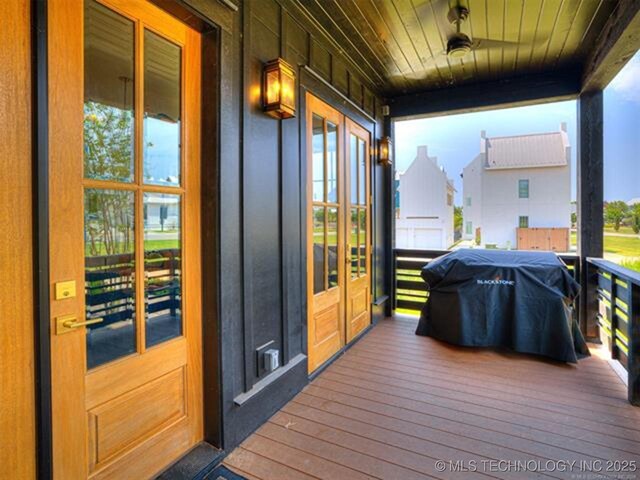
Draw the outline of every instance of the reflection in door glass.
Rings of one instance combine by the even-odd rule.
[[[359,275],[366,275],[366,249],[367,239],[366,216],[366,210],[361,208],[358,213],[359,217],[359,239],[358,244],[360,263],[360,268]]]
[[[324,274],[325,270],[325,207],[313,207],[313,266],[314,288],[314,293],[318,293],[325,290]]]
[[[366,143],[362,139],[358,139],[359,151],[359,201],[360,205],[365,205],[366,201],[366,173],[365,169],[366,165]]]
[[[350,149],[349,153],[350,173],[350,201],[352,205],[356,205],[358,202],[358,160],[357,153],[358,155],[357,143],[358,139],[355,135],[351,134],[350,137]]]
[[[182,297],[181,280],[182,276],[181,261],[181,200],[179,195],[156,193],[144,193],[144,251],[145,273],[145,332],[146,346],[149,347],[181,335],[182,331],[181,301]]]
[[[312,128],[313,135],[312,142],[312,172],[313,194],[313,201],[323,202],[325,200],[324,195],[324,160],[325,148],[324,123],[322,118],[314,114],[312,122],[313,123]]]
[[[351,232],[349,245],[350,251],[349,253],[351,257],[351,274],[352,278],[356,278],[358,275],[358,263],[359,265],[358,256],[358,208],[351,208],[351,219],[350,223],[351,227]]]
[[[327,234],[328,256],[328,289],[338,285],[338,235],[339,237],[338,228],[338,208],[327,208]]]
[[[337,126],[327,121],[327,198],[327,202],[337,203],[338,199],[338,166],[337,149],[338,145],[337,132]]]
[[[129,191],[86,189],[84,195],[85,281],[85,314],[86,320],[102,318],[101,322],[86,327],[87,356],[87,368],[92,368],[136,351],[135,332],[135,274],[134,251],[135,240],[134,231],[134,193]]]
[[[180,112],[181,51],[180,47],[145,29],[144,34],[144,146],[144,158],[143,162],[144,180],[146,184],[180,186],[180,157],[181,143]]]
[[[129,182],[133,181],[134,149],[134,127],[133,116],[134,94],[134,26],[132,22],[92,0],[85,2],[84,57],[84,178]]]

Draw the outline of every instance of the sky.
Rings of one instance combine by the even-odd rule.
[[[640,50],[635,55],[607,87],[604,92],[604,194],[605,200],[623,200],[627,201],[632,198],[640,198]]]
[[[479,152],[481,130],[486,130],[488,137],[516,135],[559,131],[561,122],[566,122],[571,147],[572,163],[572,200],[576,195],[576,130],[577,108],[576,100],[547,104],[411,120],[395,123],[395,170],[405,171],[414,159],[418,145],[427,145],[429,156],[436,156],[456,187],[455,205],[462,205],[462,180],[460,176],[462,170]],[[604,113],[605,133],[605,200],[627,200],[640,196],[640,52],[638,52],[606,89],[604,95],[605,109]]]

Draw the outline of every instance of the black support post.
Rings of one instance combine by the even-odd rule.
[[[598,306],[596,291],[597,282],[592,281],[591,277],[598,274],[585,260],[589,257],[602,257],[603,251],[603,92],[599,90],[591,92],[583,92],[578,99],[577,181],[578,251],[581,263],[581,280],[582,290],[579,303],[580,327],[587,337],[594,338],[598,336],[596,317]]]
[[[390,295],[390,299],[385,303],[385,316],[390,317],[393,313],[395,294],[395,277],[396,275],[393,255],[395,231],[395,197],[394,178],[395,166],[392,164],[385,168],[385,175],[386,195],[384,196],[386,205],[385,214],[385,233],[384,237],[385,247],[385,271],[387,274],[385,281],[385,290]],[[395,161],[395,147],[394,124],[392,118],[388,115],[384,117],[383,136],[389,136],[392,140],[392,153],[391,158]]]

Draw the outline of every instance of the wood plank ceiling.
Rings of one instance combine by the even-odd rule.
[[[590,46],[594,43],[607,19],[618,4],[618,0],[295,0],[296,6],[337,42],[378,92],[388,96],[510,77],[524,74],[580,68]],[[486,41],[459,60],[445,55],[447,41],[455,32],[455,26],[448,21],[452,7],[465,6],[470,12],[467,20],[462,23],[461,30],[476,43],[479,38],[507,43],[496,45]]]

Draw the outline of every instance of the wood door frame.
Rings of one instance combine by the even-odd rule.
[[[221,347],[218,299],[218,269],[219,201],[207,202],[206,198],[217,199],[219,189],[218,172],[219,158],[220,78],[221,66],[219,61],[222,46],[221,27],[216,22],[224,20],[203,15],[178,3],[172,4],[150,0],[163,9],[201,33],[203,52],[202,126],[210,133],[202,138],[202,157],[208,160],[202,163],[202,223],[204,232],[202,249],[204,289],[215,294],[204,296],[203,341],[212,348],[205,349],[203,361],[205,440],[216,448],[222,448],[222,396],[220,360]],[[33,114],[34,160],[34,207],[36,250],[35,254],[36,276],[36,318],[35,339],[36,351],[35,366],[37,470],[39,478],[52,478],[52,424],[53,420],[52,403],[50,326],[49,233],[49,204],[48,185],[50,174],[49,143],[49,70],[49,15],[47,2],[34,2],[32,12],[32,22],[34,26],[32,68],[34,83]]]
[[[313,217],[311,213],[313,205],[313,179],[309,156],[312,146],[311,129],[313,113],[326,114],[325,118],[334,120],[339,127],[338,135],[339,201],[341,211],[338,229],[340,235],[346,239],[347,227],[346,205],[350,202],[346,198],[348,173],[346,161],[347,137],[347,125],[348,121],[356,129],[366,132],[369,138],[367,153],[369,159],[366,170],[368,188],[366,199],[368,209],[367,224],[368,239],[366,247],[367,251],[366,255],[369,291],[368,306],[371,323],[372,320],[373,277],[371,255],[373,243],[372,221],[373,211],[371,200],[372,196],[372,166],[371,144],[374,138],[372,130],[364,127],[341,109],[311,90],[303,90],[305,118],[302,152],[304,169],[301,177],[306,198],[303,210],[306,219],[305,223],[304,250],[306,257],[305,267],[307,309],[305,322],[307,358],[310,354],[312,337],[308,327],[314,311],[313,273],[313,253],[310,249],[313,237]],[[346,308],[348,273],[345,262],[346,256],[345,247],[348,242],[344,241],[338,243],[339,258],[337,263],[342,266],[339,283],[342,287],[340,305],[341,315],[340,328],[342,345],[337,354],[343,351],[350,344],[347,340]],[[311,377],[321,372],[325,366],[332,362],[330,357],[308,373]],[[352,341],[360,337],[359,333]],[[311,102],[315,108],[310,107]]]
[[[307,327],[314,314],[315,295],[313,291],[313,261],[313,217],[312,213],[313,205],[313,170],[310,166],[311,162],[310,157],[312,142],[312,121],[314,112],[318,114],[328,121],[336,125],[337,129],[337,161],[338,173],[337,177],[338,187],[338,203],[340,211],[344,211],[344,167],[341,163],[344,157],[344,115],[339,111],[308,91],[305,96],[306,117],[306,128],[305,135],[307,149],[304,153],[306,167],[306,183],[305,188],[307,199],[305,207],[306,217],[306,240],[305,250],[307,257],[307,270],[306,274],[307,286],[307,318],[306,323]],[[344,242],[338,242],[338,286],[333,288],[343,289],[345,284],[345,259]],[[346,334],[344,321],[339,321],[340,351],[344,347]],[[344,291],[340,291],[339,314],[340,320],[345,318]],[[343,235],[344,229],[344,216],[342,212],[338,217],[337,235]],[[307,356],[311,356],[311,342],[315,337],[307,330]],[[310,374],[322,364],[313,366]],[[324,177],[325,189],[327,180],[325,171]],[[333,289],[323,290],[325,294]],[[308,364],[311,370],[312,365]],[[325,217],[325,226],[327,222]]]
[[[71,148],[78,147],[78,134],[69,129],[61,134],[69,137],[70,143],[50,140],[55,135],[61,135],[56,123],[58,113],[55,108],[48,108],[49,103],[56,105],[65,91],[82,104],[82,90],[73,78],[82,64],[83,50],[67,38],[63,43],[59,39],[82,23],[82,7],[73,15],[67,15],[64,0],[53,0],[47,5],[39,1],[35,13],[36,24],[43,27],[37,31],[34,71],[37,78],[36,145],[38,196],[38,260],[41,267],[38,277],[40,287],[39,330],[36,341],[39,348],[38,374],[41,381],[38,387],[39,406],[38,439],[39,474],[46,478],[51,477],[54,458],[52,425],[60,414],[59,410],[53,415],[52,399],[56,393],[51,380],[60,374],[51,368],[60,359],[60,349],[56,347],[54,337],[50,336],[51,320],[56,314],[55,302],[50,292],[49,262],[54,264],[59,253],[50,252],[49,224],[56,209],[51,199],[61,191],[50,192],[49,183],[62,173],[56,167],[56,159]],[[193,112],[202,117],[200,123],[218,130],[219,66],[220,37],[218,28],[202,18],[203,32],[192,32],[208,46],[206,54],[192,58],[189,62],[197,61],[198,73],[190,76],[196,83],[190,82],[198,99],[191,107]],[[202,389],[188,400],[190,408],[205,413],[207,421],[206,438],[213,444],[220,445],[221,420],[220,397],[221,393],[219,363],[216,354],[206,361],[206,370],[193,378],[209,378],[208,393],[215,401],[204,410]],[[201,138],[200,129],[191,131],[191,144],[207,156],[209,171],[218,170],[218,137]],[[209,345],[220,345],[216,294],[216,309],[203,316],[201,327]],[[218,189],[217,175],[209,181],[192,181],[191,195],[184,202],[202,201],[202,193]],[[209,284],[217,282],[217,251],[212,243],[206,254],[207,265],[201,269],[210,274]],[[207,225],[217,225],[218,207],[217,203],[197,209],[197,224],[207,214]],[[187,246],[193,258],[189,262],[193,263],[200,254],[202,237],[198,236],[185,243],[185,259]],[[55,62],[56,53],[72,48],[74,58]],[[202,348],[198,352],[188,354],[190,364],[202,363]],[[201,287],[188,286],[189,279],[185,278],[185,287],[194,293],[201,291]],[[210,88],[206,103],[201,81]],[[202,302],[195,298],[190,298],[196,309],[201,309]],[[73,342],[76,349],[84,340],[84,336],[76,335],[82,339]],[[206,64],[208,82],[201,78]],[[179,5],[172,13],[176,16],[180,11]],[[82,128],[80,128],[79,142],[82,143]],[[184,10],[184,18],[192,14]]]
[[[349,214],[352,207],[351,200],[347,196],[347,192],[351,187],[350,151],[348,146],[349,140],[348,135],[353,133],[367,138],[365,156],[366,160],[365,173],[365,182],[366,190],[365,194],[366,222],[365,269],[368,280],[368,296],[366,300],[370,326],[372,319],[372,299],[373,277],[371,267],[371,258],[373,234],[372,229],[372,184],[371,180],[372,158],[371,151],[372,133],[355,121],[345,115],[345,141],[345,147],[344,151],[345,157],[345,208]],[[351,264],[349,270],[345,276],[346,314],[346,335],[345,339],[347,344],[354,340],[365,331],[366,327],[355,334],[350,333],[351,325],[349,300],[351,300],[350,293],[353,283],[361,278],[352,279],[350,274]],[[345,238],[350,238],[351,233],[348,220],[344,231]],[[360,244],[358,239],[358,249]]]

